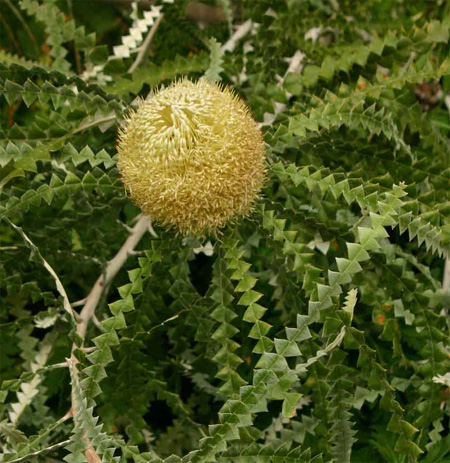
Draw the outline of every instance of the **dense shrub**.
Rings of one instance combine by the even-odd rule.
[[[196,4],[181,0],[148,2],[7,0],[0,3],[2,23],[0,62],[0,251],[0,407],[1,461],[8,462],[262,462],[444,463],[450,461],[449,412],[450,371],[449,324],[449,252],[450,8],[446,1],[220,0]],[[117,138],[131,107],[183,76],[222,82],[245,100],[264,135],[268,178],[251,214],[204,238],[163,228],[142,214],[128,197],[117,169]]]

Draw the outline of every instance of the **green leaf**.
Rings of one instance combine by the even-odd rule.
[[[247,290],[241,297],[238,302],[239,305],[249,306],[249,305],[254,303],[258,301],[262,296],[262,294],[253,290]]]

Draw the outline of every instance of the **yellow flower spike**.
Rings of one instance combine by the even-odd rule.
[[[132,113],[120,133],[118,147],[118,164],[124,184],[133,200],[144,213],[161,225],[176,228],[183,234],[204,235],[225,226],[227,222],[249,213],[263,185],[266,170],[263,138],[245,103],[229,89],[202,79],[195,83],[185,79],[171,85],[140,105],[136,112]]]

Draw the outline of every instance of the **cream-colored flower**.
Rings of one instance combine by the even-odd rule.
[[[265,173],[265,160],[263,138],[245,103],[229,89],[213,84],[202,79],[195,83],[184,79],[159,92],[151,99],[141,103],[136,112],[132,113],[120,135],[118,146],[119,159],[118,164],[124,184],[131,197],[143,212],[162,225],[175,227],[183,234],[203,235],[224,226],[229,220],[247,214],[251,209],[264,181]]]

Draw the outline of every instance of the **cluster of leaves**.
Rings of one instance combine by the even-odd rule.
[[[449,317],[450,294],[444,268],[450,253],[450,60],[450,8],[446,1],[243,0],[217,0],[194,5],[186,0],[163,0],[150,7],[157,25],[151,33],[149,11],[135,2],[131,8],[115,2],[80,2],[49,0],[7,0],[0,4],[2,23],[8,33],[0,38],[0,348],[0,462],[165,462],[444,463],[450,460],[449,408],[450,378]],[[244,97],[265,135],[269,177],[252,217],[230,226],[206,242],[156,228],[145,235],[112,281],[108,280],[108,267],[133,231],[139,212],[127,198],[117,172],[115,152],[117,129],[137,99],[183,75],[196,79],[202,75],[232,86]],[[91,288],[107,280],[84,333],[80,308],[92,299]],[[149,49],[131,46],[144,17],[143,32],[153,34]],[[210,12],[194,19],[193,10]]]

